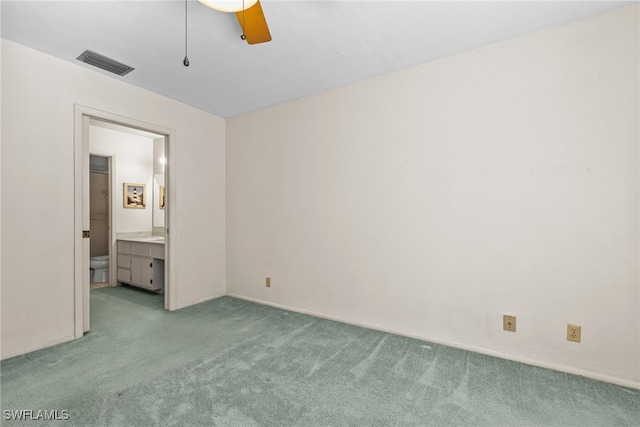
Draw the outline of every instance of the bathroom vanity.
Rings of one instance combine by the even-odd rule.
[[[123,240],[118,240],[117,245],[117,278],[118,282],[135,286],[151,291],[162,293],[164,290],[164,269],[165,247],[163,237],[143,237]]]

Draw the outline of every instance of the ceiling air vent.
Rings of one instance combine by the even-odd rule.
[[[80,61],[118,75],[123,76],[134,70],[134,68],[123,64],[112,59],[89,50],[86,50],[76,59]]]

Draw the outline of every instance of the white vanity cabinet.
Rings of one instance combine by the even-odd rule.
[[[164,287],[164,244],[160,243],[151,243],[127,241],[119,240],[117,247],[118,251],[117,258],[117,276],[118,282],[124,283],[143,288],[152,291],[161,292]]]

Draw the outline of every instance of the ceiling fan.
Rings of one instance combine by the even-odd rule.
[[[259,0],[199,0],[202,4],[213,9],[224,12],[235,12],[242,31],[241,38],[249,44],[257,44],[271,41],[272,39],[261,5]]]

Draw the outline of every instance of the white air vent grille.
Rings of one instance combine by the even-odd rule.
[[[118,75],[123,76],[135,69],[112,59],[89,50],[86,50],[76,59],[80,61]]]

